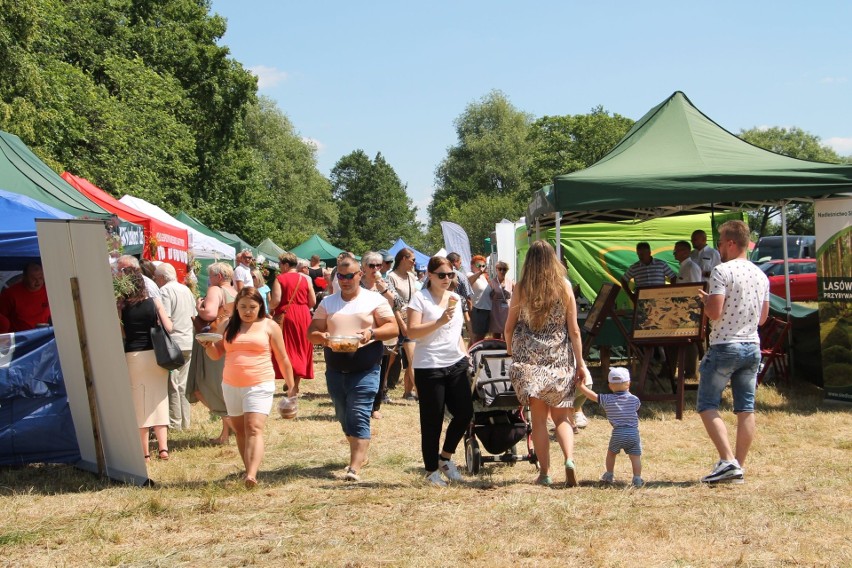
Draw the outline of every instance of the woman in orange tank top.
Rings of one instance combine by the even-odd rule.
[[[257,486],[257,473],[264,454],[263,432],[268,414],[271,410],[275,388],[275,374],[270,356],[274,355],[286,382],[289,396],[295,396],[295,390],[292,366],[286,352],[281,328],[267,316],[262,298],[254,287],[243,287],[236,296],[235,305],[236,317],[232,316],[225,326],[223,339],[215,342],[203,342],[206,352],[211,359],[225,358],[222,387],[228,414],[236,434],[238,448],[246,469],[244,481],[248,489]]]

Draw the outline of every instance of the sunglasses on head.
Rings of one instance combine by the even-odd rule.
[[[352,280],[358,274],[357,272],[348,274],[344,274],[337,272],[336,276],[338,280]]]
[[[440,279],[443,280],[448,278],[451,279],[455,278],[455,273],[453,272],[434,272],[436,273],[432,273]]]
[[[378,263],[376,264],[368,264],[367,266],[371,268],[381,268],[383,264],[384,263]]]

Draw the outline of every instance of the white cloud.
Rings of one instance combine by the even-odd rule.
[[[842,156],[852,155],[852,137],[833,137],[823,141],[829,146]]]
[[[825,84],[844,84],[848,82],[847,77],[825,77],[820,80],[820,83]]]
[[[289,77],[286,72],[279,70],[274,67],[270,67],[262,65],[256,65],[247,69],[258,78],[258,89],[261,90],[272,87],[285,80]]]
[[[417,207],[417,220],[422,223],[424,226],[428,224],[428,209],[432,201],[432,197],[430,196],[420,199],[413,199],[412,204]]]
[[[327,146],[320,141],[312,138],[304,137],[303,136],[302,141],[306,144],[313,147],[317,153],[322,153],[325,149]]]

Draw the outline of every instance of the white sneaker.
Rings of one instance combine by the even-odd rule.
[[[607,484],[613,484],[614,482],[614,474],[613,472],[605,471],[600,477],[600,481]]]
[[[441,476],[440,470],[437,470],[427,475],[425,479],[427,483],[439,487],[448,487],[447,483]]]
[[[576,427],[581,428],[586,428],[588,425],[588,420],[586,416],[581,412],[577,412],[575,415],[575,423]]]
[[[447,460],[439,459],[439,470],[446,476],[449,481],[456,482],[461,481],[462,477],[457,467],[452,460]]]
[[[714,467],[710,474],[701,478],[701,482],[709,484],[720,483],[731,483],[740,484],[744,482],[744,476],[743,471],[736,460],[731,461],[719,460]]]
[[[643,487],[645,483],[641,476],[635,475],[634,475],[632,479],[632,485],[637,488]]]

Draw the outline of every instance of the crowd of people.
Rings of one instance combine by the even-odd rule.
[[[158,460],[169,460],[168,431],[190,428],[190,404],[199,401],[222,420],[222,432],[210,443],[227,445],[233,433],[245,468],[244,481],[247,488],[255,487],[264,452],[264,427],[273,405],[276,379],[283,379],[288,400],[298,397],[301,381],[314,379],[314,346],[322,346],[327,386],[337,420],[349,444],[349,459],[343,478],[359,482],[369,449],[372,420],[382,419],[381,406],[401,374],[402,400],[418,402],[422,459],[427,483],[442,487],[463,478],[452,458],[474,415],[468,372],[468,346],[488,336],[504,340],[512,361],[508,374],[520,402],[530,410],[533,442],[541,471],[534,483],[546,486],[554,484],[549,447],[551,430],[562,453],[566,486],[576,486],[579,480],[573,454],[584,399],[600,404],[613,427],[601,481],[613,483],[615,458],[622,449],[631,459],[633,486],[643,486],[638,414],[640,401],[629,392],[630,376],[626,368],[613,368],[607,378],[611,394],[595,394],[583,353],[575,294],[564,265],[546,241],[537,241],[530,246],[518,283],[508,277],[509,264],[474,255],[466,272],[458,253],[432,257],[426,266],[417,266],[414,251],[403,247],[395,256],[369,251],[358,260],[352,253],[342,253],[331,271],[316,256],[305,262],[289,252],[280,255],[280,273],[265,279],[249,250],[240,251],[236,269],[220,261],[209,266],[206,296],[196,299],[190,289],[177,281],[174,267],[122,255],[115,264],[116,275],[128,281],[117,303],[142,453],[149,462],[153,439]],[[679,272],[653,257],[647,242],[636,245],[638,261],[626,271],[621,281],[632,298],[640,288],[674,282],[693,282],[711,323],[709,347],[701,362],[697,410],[720,458],[704,483],[743,482],[744,464],[755,432],[754,387],[760,357],[757,330],[768,314],[768,279],[747,259],[748,227],[733,220],[720,226],[719,250],[709,247],[703,230],[673,245]],[[28,263],[20,281],[0,293],[0,332],[15,332],[51,323],[42,266]],[[157,325],[169,332],[184,356],[184,364],[170,372],[157,365],[150,330]],[[736,446],[732,449],[719,411],[722,389],[731,384],[737,421]]]

